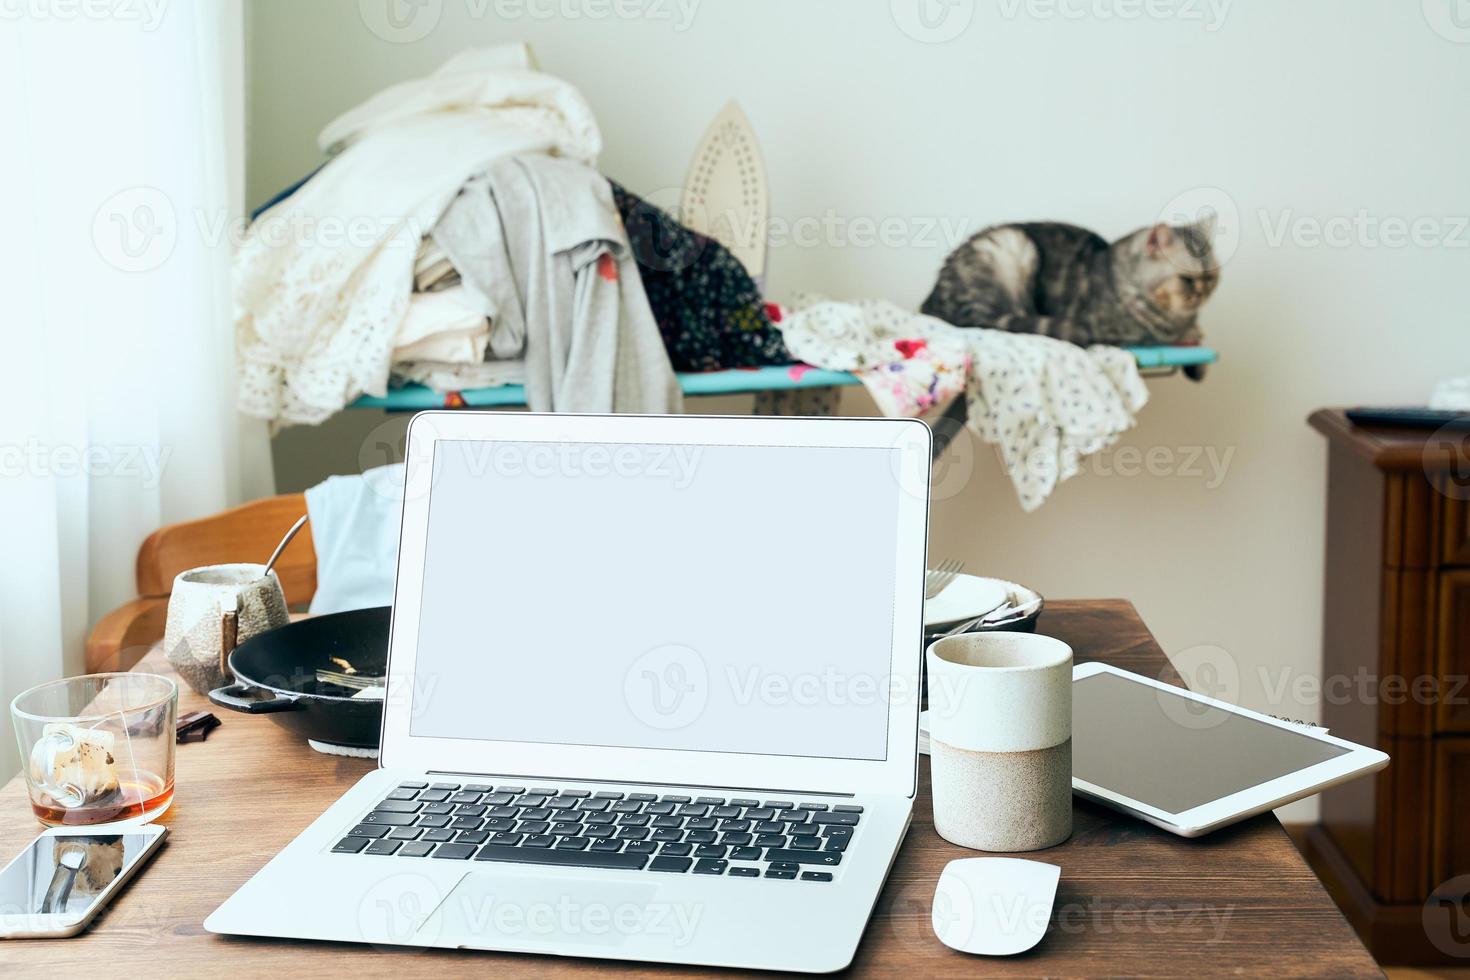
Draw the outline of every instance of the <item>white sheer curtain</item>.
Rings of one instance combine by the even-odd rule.
[[[229,276],[230,247],[243,207],[243,32],[240,0],[204,0],[186,3],[21,4],[0,19],[0,350],[5,371],[0,382],[0,705],[33,683],[81,671],[84,638],[97,617],[134,596],[133,559],[144,536],[160,525],[205,514],[272,490],[267,434],[261,424],[240,418],[234,408]],[[0,777],[18,768],[8,715],[0,745]]]

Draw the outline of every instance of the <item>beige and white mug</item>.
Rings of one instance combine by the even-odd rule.
[[[938,640],[927,649],[932,794],[936,832],[954,844],[985,851],[1014,852],[1045,848],[1064,842],[1072,832],[1072,649],[1058,639],[1032,634],[993,632],[960,634]]]
[[[276,572],[256,563],[236,563],[200,567],[179,573],[174,580],[167,610],[164,642],[165,656],[191,688],[204,694],[229,682],[228,656],[239,643],[289,622],[289,610]]]

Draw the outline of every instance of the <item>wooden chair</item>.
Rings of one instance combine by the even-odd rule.
[[[253,501],[212,516],[159,528],[144,541],[136,560],[136,577],[139,597],[105,615],[95,626],[86,642],[85,661],[88,672],[129,670],[163,636],[168,602],[174,578],[182,571],[203,565],[267,560],[287,530],[306,510],[304,494],[288,494]],[[281,582],[288,605],[294,608],[309,603],[316,589],[316,557],[309,523],[283,552],[274,569]]]

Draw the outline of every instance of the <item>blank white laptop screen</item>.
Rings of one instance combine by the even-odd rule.
[[[886,759],[900,493],[897,449],[441,441],[436,445],[423,580],[411,733],[416,736],[873,760]]]

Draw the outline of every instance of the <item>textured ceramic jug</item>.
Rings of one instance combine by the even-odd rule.
[[[175,578],[169,602],[164,640],[166,657],[192,689],[205,694],[232,681],[226,662],[235,646],[256,635],[285,624],[290,620],[282,588],[276,574],[259,564],[241,563],[207,566],[182,572]]]

